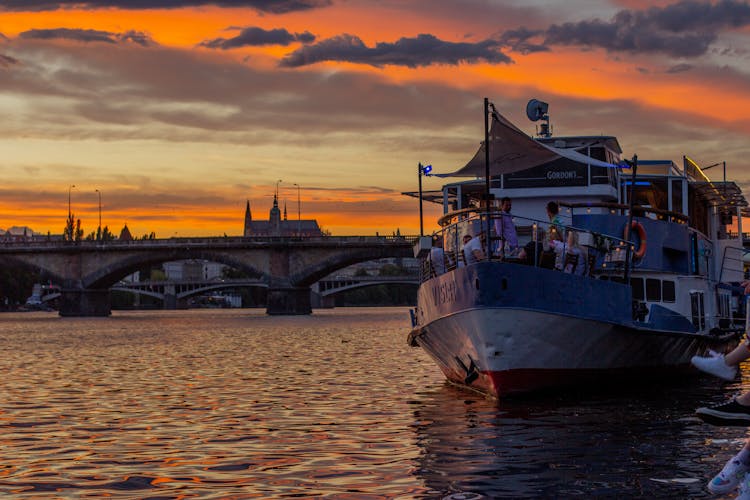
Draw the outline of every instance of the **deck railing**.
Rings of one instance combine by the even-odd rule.
[[[465,255],[470,250],[464,246],[464,238],[468,235],[481,240],[481,255],[478,260],[496,260],[522,265],[528,265],[563,271],[590,277],[596,271],[619,276],[624,280],[625,261],[628,257],[627,242],[620,238],[598,233],[585,229],[494,211],[484,212],[472,208],[445,215],[440,222],[443,227],[433,235],[433,247],[428,258],[424,259],[421,277],[422,281],[474,261],[474,257]],[[502,226],[506,221],[512,222],[519,238],[518,246],[514,248],[502,233]],[[487,228],[489,228],[489,243],[487,239]],[[496,225],[501,231],[496,232]]]

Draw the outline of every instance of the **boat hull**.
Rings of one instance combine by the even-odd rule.
[[[410,336],[412,345],[419,345],[433,358],[449,381],[496,397],[577,383],[610,381],[621,376],[652,374],[659,371],[672,374],[689,368],[690,357],[710,349],[725,350],[737,344],[736,335],[715,336],[686,331],[670,331],[645,328],[631,320],[629,287],[547,270],[495,263],[487,263],[445,275],[424,284],[419,293],[418,324]],[[555,293],[577,299],[565,301],[540,300],[537,282],[554,288]],[[579,302],[589,307],[576,307]]]

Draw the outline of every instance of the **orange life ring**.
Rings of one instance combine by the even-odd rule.
[[[646,252],[647,244],[646,233],[645,229],[640,222],[636,221],[632,221],[631,226],[631,230],[637,233],[640,240],[640,244],[638,248],[634,251],[634,258],[639,259],[643,258]],[[629,238],[629,235],[627,233],[627,225],[626,223],[624,234],[624,238]]]

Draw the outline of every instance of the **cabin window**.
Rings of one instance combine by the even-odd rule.
[[[683,180],[672,180],[671,191],[671,205],[670,210],[676,212],[680,213],[684,213],[683,206]]]
[[[701,292],[690,292],[691,306],[692,322],[697,331],[703,330],[705,326],[704,294]]]
[[[675,282],[666,280],[662,282],[662,300],[665,302],[675,302],[675,296],[676,298],[675,289]]]
[[[646,297],[647,301],[654,302],[660,302],[662,289],[661,280],[655,279],[646,279]]]
[[[607,160],[605,147],[598,146],[596,147],[589,147],[589,155],[590,157],[600,161],[605,161]]]
[[[719,317],[720,323],[726,323],[730,318],[730,298],[729,294],[725,293],[718,293]]]
[[[635,300],[644,300],[644,283],[642,278],[631,278],[630,282],[632,290],[632,298]]]

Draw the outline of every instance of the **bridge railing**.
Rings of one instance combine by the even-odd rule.
[[[323,236],[315,237],[249,236],[189,237],[174,237],[158,239],[117,240],[105,241],[86,240],[78,241],[65,241],[58,239],[49,239],[45,237],[23,240],[10,240],[0,239],[0,248],[49,248],[72,247],[99,249],[110,247],[171,247],[176,245],[199,246],[253,243],[265,244],[274,243],[359,243],[395,243],[404,242],[412,245],[419,236],[404,236],[398,235],[392,236],[368,235],[366,236]]]

